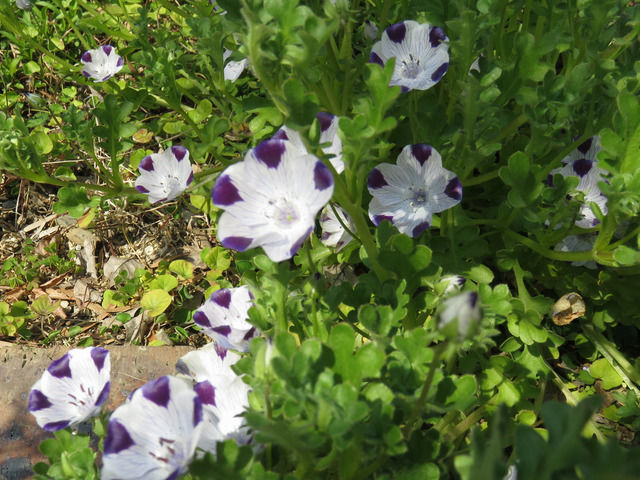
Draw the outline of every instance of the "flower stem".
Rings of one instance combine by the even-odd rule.
[[[432,383],[442,355],[447,347],[447,342],[443,342],[433,347],[434,354],[428,374],[423,385],[421,393],[405,425],[403,434],[405,441],[408,441],[415,427],[415,424],[424,407]]]

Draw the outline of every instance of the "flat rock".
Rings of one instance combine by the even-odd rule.
[[[39,427],[27,409],[28,395],[31,388],[51,362],[65,354],[71,348],[61,346],[46,348],[37,348],[1,343],[0,348],[0,427],[0,480],[18,480],[32,476],[31,465],[44,460],[37,448],[41,440],[54,436]],[[111,352],[111,392],[105,408],[111,411],[126,400],[127,396],[134,390],[150,380],[164,375],[174,373],[176,361],[183,355],[192,350],[192,347],[143,347],[129,345],[106,347]]]

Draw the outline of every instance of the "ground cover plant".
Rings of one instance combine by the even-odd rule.
[[[640,113],[639,10],[629,1],[432,0],[232,0],[152,1],[21,0],[0,5],[3,92],[0,98],[0,165],[3,185],[0,333],[5,340],[36,345],[60,342],[77,347],[51,364],[29,394],[29,408],[39,425],[56,434],[40,446],[48,461],[34,466],[37,478],[191,478],[564,479],[639,478],[640,379],[637,292],[640,282]],[[153,345],[179,343],[200,347],[178,361],[176,374],[149,381],[113,412],[100,412],[110,390],[108,344],[127,342]],[[94,438],[75,433],[82,422],[92,422]]]

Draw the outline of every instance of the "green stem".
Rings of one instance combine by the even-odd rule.
[[[507,229],[502,232],[507,237],[520,243],[542,256],[553,260],[566,261],[587,261],[594,260],[593,254],[591,251],[579,252],[562,252],[548,249],[543,247],[536,242],[524,236]]]
[[[390,276],[389,272],[382,267],[378,260],[378,252],[375,240],[370,231],[369,226],[365,218],[361,207],[350,200],[343,180],[335,171],[332,165],[328,165],[332,171],[334,178],[334,196],[339,204],[350,216],[358,233],[361,242],[366,251],[371,268],[375,273],[381,283],[388,279]]]
[[[87,41],[81,31],[77,29],[76,24],[77,22],[70,18],[68,13],[68,9],[62,5],[58,5],[56,2],[56,5],[66,21],[69,26],[73,31],[77,39],[79,39],[85,50],[89,50],[92,48],[91,44]]]
[[[584,334],[596,348],[618,373],[622,378],[628,387],[635,392],[637,396],[640,396],[640,373],[634,367],[616,347],[613,343],[608,340],[596,329],[591,325],[585,324],[582,328]]]
[[[461,182],[464,188],[481,184],[487,182],[496,178],[499,176],[499,169],[496,170],[463,180]]]
[[[405,425],[403,434],[405,441],[408,441],[415,427],[415,425],[424,407],[434,377],[439,365],[441,357],[447,346],[447,342],[443,342],[433,347],[434,354],[428,374],[423,385],[421,393]]]

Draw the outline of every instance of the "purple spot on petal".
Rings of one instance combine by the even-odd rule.
[[[550,173],[547,177],[546,182],[548,186],[553,187],[554,187],[553,181],[553,177]]]
[[[444,62],[439,68],[435,70],[431,76],[431,80],[434,82],[439,82],[442,77],[446,72],[448,67],[448,62]]]
[[[402,43],[405,37],[406,33],[406,26],[402,21],[401,23],[397,23],[390,26],[385,30],[389,39],[396,43]]]
[[[144,187],[145,186],[137,185],[139,186],[135,186],[136,190],[142,193],[147,194],[149,193],[149,190]]]
[[[432,153],[433,148],[429,145],[425,144],[416,144],[411,146],[411,150],[413,155],[418,161],[422,166],[429,159]]]
[[[212,198],[215,205],[223,206],[227,206],[243,200],[237,188],[232,182],[230,175],[222,175],[217,179],[212,191]]]
[[[142,169],[146,171],[150,172],[154,171],[154,164],[151,156],[146,156],[140,161],[139,168],[140,169]]]
[[[171,147],[171,151],[176,158],[179,162],[182,161],[187,153],[187,149],[185,147],[178,145]]]
[[[270,168],[277,168],[279,165],[285,151],[286,145],[283,141],[270,139],[262,142],[256,147],[253,150],[255,157]]]
[[[312,227],[308,229],[306,233],[301,236],[292,246],[289,252],[291,256],[295,255],[295,254],[303,244],[305,240],[306,240],[313,230],[313,227]]]
[[[195,396],[193,402],[194,400],[193,422],[194,427],[198,425],[202,420],[203,414],[203,410],[202,403],[199,397]]]
[[[100,393],[95,403],[96,406],[100,406],[105,403],[109,395],[110,389],[110,381],[107,381],[107,382]]]
[[[70,360],[69,354],[67,353],[62,357],[56,360],[51,363],[47,370],[51,375],[58,378],[62,378],[67,377],[72,378],[72,376],[69,364]]]
[[[170,399],[169,377],[165,376],[154,381],[150,381],[142,387],[142,394],[144,397],[162,407],[167,407]]]
[[[216,327],[212,328],[213,331],[225,337],[229,337],[228,336],[231,332],[231,327],[227,325],[223,325]]]
[[[478,299],[478,293],[476,292],[471,292],[469,295],[469,299],[470,305],[472,308],[475,307],[476,304]]]
[[[29,411],[35,411],[47,408],[52,406],[52,404],[46,396],[40,391],[36,389],[30,391],[28,402],[28,407]]]
[[[593,139],[593,137],[591,137],[577,147],[580,152],[584,154],[588,152],[591,147]]]
[[[190,185],[194,179],[194,176],[193,169],[190,173],[186,183],[188,185]]]
[[[429,227],[429,223],[428,222],[424,222],[419,224],[412,230],[412,236],[413,238],[417,237],[422,233]]]
[[[113,47],[109,45],[105,45],[105,46],[100,47],[107,56],[110,55],[113,49]]]
[[[443,30],[439,27],[435,26],[430,29],[429,35],[429,40],[432,47],[436,47],[446,40],[447,38]]]
[[[109,74],[107,75],[103,78],[102,79],[101,81],[105,81],[109,79],[112,75],[113,74]]]
[[[384,187],[388,184],[381,171],[375,168],[370,172],[368,179],[368,184],[369,188],[375,189]]]
[[[314,181],[316,189],[320,190],[324,190],[332,186],[333,186],[333,178],[331,173],[328,167],[319,161],[316,164],[314,168]]]
[[[105,359],[109,354],[108,350],[100,347],[96,347],[91,350],[90,355],[99,372],[104,366]]]
[[[215,397],[215,387],[208,381],[198,382],[194,387],[194,390],[203,404],[216,406]]]
[[[376,215],[373,217],[373,221],[376,226],[378,226],[382,221],[387,220],[393,224],[393,216],[387,215]]]
[[[372,51],[370,54],[369,63],[376,63],[383,67],[384,67],[384,63],[383,61],[376,53]]]
[[[574,161],[572,167],[574,171],[579,177],[583,177],[588,174],[592,167],[593,163],[592,161],[585,159],[587,158],[584,158]]]
[[[125,427],[117,420],[110,420],[106,437],[104,443],[104,454],[116,454],[133,446],[134,442],[131,436]]]
[[[168,476],[166,480],[177,480],[180,474],[180,468],[174,470],[171,475]]]
[[[182,359],[178,359],[177,363],[176,364],[176,372],[182,374],[186,376],[192,376],[190,371],[186,363]]]
[[[210,328],[211,324],[209,319],[205,313],[201,310],[198,310],[194,313],[193,318],[194,322],[203,327]]]
[[[256,332],[256,328],[255,327],[251,327],[243,337],[243,340],[249,340],[254,337]]]
[[[591,223],[593,227],[598,226],[596,225],[600,224],[600,220],[596,218],[594,218]]]
[[[85,63],[91,63],[92,61],[92,57],[90,52],[88,51],[87,51],[83,53],[81,57],[81,61]],[[83,72],[84,74],[84,71]]]
[[[224,347],[218,343],[214,343],[214,349],[216,353],[219,357],[220,359],[224,359],[226,356],[227,352],[227,348]]]
[[[271,139],[280,140],[289,140],[289,138],[285,130],[281,128],[273,135]]]
[[[332,122],[335,117],[334,115],[324,112],[320,112],[317,114],[317,118],[319,122],[321,130],[321,132],[324,132],[330,128]]]
[[[67,427],[71,422],[68,420],[61,420],[63,421],[52,422],[45,424],[42,428],[47,431],[53,432],[54,431],[60,430]]]
[[[224,308],[229,308],[231,300],[231,290],[224,288],[213,292],[210,297],[209,300],[215,303]]]
[[[122,67],[124,62],[122,57],[119,57],[116,65],[118,66],[116,67]]]
[[[329,236],[330,238],[332,234],[328,232],[322,232],[321,236],[321,240],[325,241],[329,239]]]
[[[82,74],[87,78],[91,77],[90,76],[90,75],[87,71],[83,70],[82,69]]]
[[[221,240],[221,244],[226,248],[227,248],[239,251],[243,251],[247,249],[252,242],[252,239],[250,238],[238,236],[230,236],[232,237],[227,237]]]
[[[455,200],[461,200],[462,196],[462,187],[461,183],[458,178],[459,177],[454,177],[447,185],[444,191],[444,193]]]

